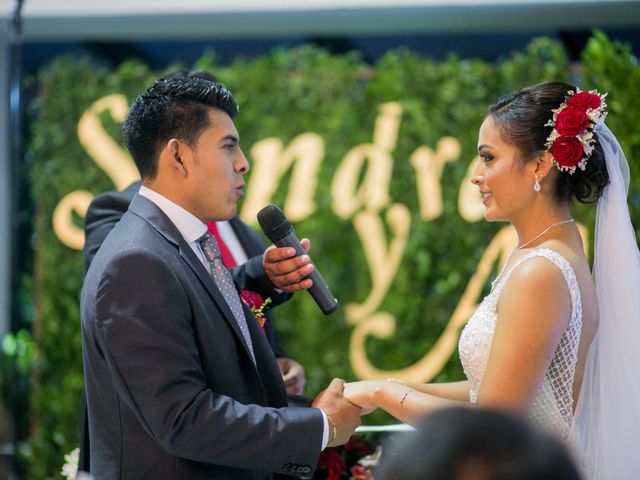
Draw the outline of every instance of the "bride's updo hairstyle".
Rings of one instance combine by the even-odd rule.
[[[527,162],[535,158],[548,149],[548,139],[555,127],[549,124],[554,114],[552,110],[558,109],[567,99],[570,91],[576,92],[576,88],[563,82],[553,81],[529,86],[501,97],[489,107],[489,114],[501,132],[503,140],[518,149],[522,161]],[[573,173],[559,168],[554,193],[555,197],[560,201],[570,201],[574,198],[582,203],[595,203],[601,195],[604,188],[609,182],[603,151],[598,139],[597,133],[593,132],[594,139],[593,148],[585,163],[585,169],[574,168]]]

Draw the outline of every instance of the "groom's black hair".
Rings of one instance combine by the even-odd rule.
[[[238,108],[227,88],[219,82],[206,79],[201,76],[178,75],[172,74],[158,80],[139,96],[130,109],[123,126],[123,135],[125,143],[143,179],[155,177],[157,173],[159,152],[172,137],[183,141],[191,147],[195,146],[202,131],[210,126],[209,109],[213,108],[223,111],[232,118],[238,113]]]

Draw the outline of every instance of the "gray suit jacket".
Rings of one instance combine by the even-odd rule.
[[[85,245],[83,250],[86,272],[89,267],[93,258],[106,237],[128,209],[131,202],[139,190],[141,182],[137,181],[122,191],[111,191],[97,195],[90,204],[86,213],[85,222]],[[266,293],[266,297],[270,297],[272,301],[270,307],[274,307],[289,299],[293,295],[281,292],[275,289],[264,270],[261,257],[266,246],[256,231],[244,223],[236,216],[229,220],[230,225],[249,259],[246,263],[241,266],[234,267],[231,271],[235,284],[240,288],[253,291]],[[271,308],[265,311],[267,320],[265,327],[267,337],[275,354],[276,358],[289,357],[288,353],[282,347],[276,334]]]
[[[308,476],[316,464],[320,452],[323,427],[322,414],[316,409],[286,407],[286,394],[274,356],[256,321],[248,321],[257,362],[253,363],[239,328],[222,296],[204,267],[164,213],[146,198],[136,195],[129,209],[107,238],[93,261],[85,279],[81,302],[83,351],[91,446],[92,473],[96,479],[268,479],[271,472]]]

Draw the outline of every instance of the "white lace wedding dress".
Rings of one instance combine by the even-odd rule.
[[[545,248],[537,248],[529,251],[520,258],[506,271],[502,271],[491,291],[483,300],[463,330],[459,342],[459,352],[464,371],[470,382],[470,403],[476,402],[488,360],[497,319],[497,305],[501,292],[514,269],[530,258],[539,256],[548,259],[560,269],[567,283],[571,300],[571,318],[567,328],[561,338],[530,411],[529,417],[534,423],[564,439],[568,439],[573,415],[573,384],[582,324],[582,308],[580,292],[575,273],[567,260],[556,252]]]

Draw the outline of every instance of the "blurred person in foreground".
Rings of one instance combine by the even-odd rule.
[[[472,404],[515,411],[575,446],[592,479],[640,479],[640,456],[638,452],[640,389],[640,255],[626,200],[630,177],[629,166],[617,140],[605,123],[607,94],[582,91],[563,82],[547,82],[527,87],[502,97],[492,104],[479,132],[478,148],[479,158],[471,179],[482,194],[486,220],[511,222],[519,239],[491,288],[461,333],[458,350],[468,381],[434,384],[407,384],[401,380],[356,382],[345,386],[345,396],[368,412],[379,406],[403,421],[412,422],[422,415],[447,406]],[[572,200],[597,203],[593,277],[589,265],[581,235],[572,215]]]
[[[358,424],[359,409],[343,398],[343,381],[335,379],[314,402],[314,408],[287,407],[285,387],[272,350],[249,309],[241,301],[230,274],[221,261],[219,249],[205,222],[231,219],[236,213],[236,203],[243,193],[243,176],[249,168],[232,118],[238,111],[229,91],[219,83],[199,78],[167,78],[157,81],[135,100],[124,123],[124,140],[139,170],[143,184],[129,207],[96,254],[87,273],[81,299],[83,350],[91,449],[91,474],[96,478],[211,479],[269,479],[274,474],[311,475],[321,449],[346,442]],[[306,256],[296,257],[290,248],[274,248],[266,252],[264,266],[273,285],[287,293],[310,287],[306,278],[312,268]]]
[[[392,454],[383,456],[375,476],[376,480],[580,480],[580,475],[566,446],[554,436],[533,427],[521,417],[502,411],[486,409],[473,409],[461,407],[448,407],[428,415],[418,423],[416,432],[403,433],[406,438],[398,442]]]

